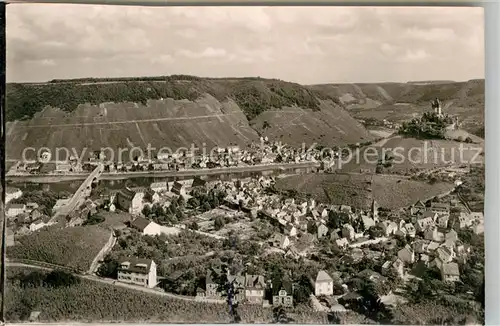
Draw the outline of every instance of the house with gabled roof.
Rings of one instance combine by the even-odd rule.
[[[171,192],[180,196],[184,196],[186,194],[184,185],[181,183],[177,181],[176,181],[172,184],[171,191]]]
[[[318,239],[320,239],[327,235],[329,230],[328,228],[325,224],[321,223],[319,223],[319,225],[317,227],[317,235]]]
[[[195,176],[191,185],[192,190],[193,189],[197,188],[206,189],[207,183],[207,181],[200,178],[201,177]]]
[[[333,295],[333,280],[329,274],[326,271],[322,270],[320,271],[319,271],[315,280],[313,284],[314,288],[314,292],[316,296],[324,295],[328,296]]]
[[[272,246],[278,248],[282,249],[286,249],[290,244],[290,240],[289,240],[288,236],[283,235],[279,233],[275,233],[273,237],[269,241]]]
[[[387,220],[380,222],[379,224],[383,231],[385,236],[388,236],[395,233],[397,231],[398,227],[398,226],[395,222]]]
[[[287,281],[279,281],[275,280],[272,284],[272,289],[271,287],[272,295],[272,303],[275,308],[280,306],[285,307],[293,307],[293,287],[291,282]]]
[[[241,275],[228,275],[227,278],[228,283],[232,285],[233,289],[234,301],[236,303],[244,302],[246,293],[245,292],[245,277]]]
[[[430,211],[438,214],[442,214],[449,215],[450,213],[450,205],[447,203],[432,202],[430,207],[429,208]]]
[[[245,277],[245,296],[246,302],[253,304],[262,304],[264,298],[266,286],[265,280],[262,275],[251,275],[247,274]]]
[[[6,187],[5,190],[5,204],[9,203],[11,200],[19,198],[22,196],[22,192],[19,188],[11,187]]]
[[[397,256],[398,258],[406,264],[413,264],[415,261],[415,253],[411,246],[407,244],[404,248],[398,251]]]
[[[142,210],[143,206],[143,202],[144,192],[139,191],[131,189],[127,187],[126,188],[119,190],[117,194],[117,204],[119,208],[132,214],[139,214]]]
[[[425,204],[421,201],[419,200],[411,207],[410,211],[411,215],[417,215],[423,213],[426,209],[426,208]]]
[[[417,232],[422,232],[426,230],[429,226],[433,226],[434,225],[434,221],[432,217],[429,217],[425,218],[418,218],[415,224],[415,228]]]
[[[287,223],[284,227],[284,231],[285,235],[292,237],[296,236],[297,235],[297,231],[296,227],[292,224],[291,223]]]
[[[143,286],[148,288],[152,288],[157,285],[156,264],[153,260],[130,257],[120,259],[118,266],[118,280],[122,282],[135,284]]]
[[[25,212],[26,208],[26,205],[24,204],[11,204],[7,205],[7,210],[5,215],[8,217],[14,217]]]
[[[221,296],[221,292],[219,291],[219,287],[218,283],[214,280],[214,273],[217,277],[219,273],[220,272],[215,270],[209,269],[206,274],[205,283],[205,297],[213,299],[219,299]]]
[[[446,282],[454,282],[459,281],[460,277],[460,274],[458,265],[459,264],[451,262],[453,263],[445,263],[441,265],[440,269],[442,280]]]
[[[150,188],[152,190],[157,193],[165,192],[168,191],[168,182],[166,181],[160,181],[162,182],[157,182],[151,183]]]
[[[349,240],[353,240],[355,236],[355,231],[352,225],[350,224],[344,224],[342,228],[342,237],[347,239]]]

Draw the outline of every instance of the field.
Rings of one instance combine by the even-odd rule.
[[[284,178],[277,181],[276,186],[279,189],[286,190],[293,189],[303,194],[310,194],[320,202],[338,205],[350,205],[355,207],[369,209],[373,199],[377,201],[380,207],[392,209],[410,206],[419,200],[428,199],[453,189],[453,185],[448,183],[439,183],[431,184],[420,181],[415,181],[396,176],[384,175],[338,174],[304,174]]]
[[[405,207],[414,204],[419,200],[428,199],[450,191],[454,188],[453,184],[442,182],[438,182],[432,185],[426,182],[410,180],[388,175],[374,175],[372,183],[372,192],[380,207],[391,209],[395,209],[401,207]]]
[[[94,225],[92,226],[86,226],[67,228],[60,228],[56,226],[47,227],[40,230],[29,235],[20,237],[16,239],[16,245],[8,248],[7,255],[10,258],[25,259],[39,261],[75,268],[86,271],[90,266],[94,258],[109,239],[110,235],[110,231],[99,226]]]
[[[466,324],[471,325],[484,323],[484,311],[472,311],[469,307],[465,309],[460,307],[458,304],[454,307],[449,304],[445,306],[442,302],[431,302],[414,303],[410,303],[397,306],[393,311],[394,319],[394,323],[402,325],[408,324],[419,325],[444,325],[448,324],[455,325]],[[459,302],[459,299],[454,300]]]
[[[51,288],[39,287],[24,288],[14,281],[18,273],[28,274],[31,270],[16,268],[7,269],[8,275],[6,298],[6,321],[11,322],[17,322],[26,321],[26,317],[33,310],[41,311],[39,322],[133,322],[140,323],[144,322],[195,323],[227,323],[231,322],[228,306],[223,304],[212,304],[183,301],[95,282],[82,279],[79,284],[66,287]],[[273,319],[272,309],[259,306],[243,305],[237,309],[243,323],[271,323]],[[324,324],[329,323],[325,313],[315,313],[307,309],[298,308],[290,314],[296,323],[307,323]]]
[[[484,147],[484,143],[472,144],[462,143],[449,140],[421,140],[413,138],[407,138],[399,136],[395,136],[366,147],[353,152],[352,158],[346,163],[341,166],[341,172],[359,172],[363,169],[375,172],[378,163],[378,159],[384,158],[387,153],[393,153],[394,159],[392,166],[385,168],[385,171],[400,172],[410,171],[414,169],[429,169],[451,165],[458,165],[470,163],[477,164],[484,162],[484,156],[477,155]]]

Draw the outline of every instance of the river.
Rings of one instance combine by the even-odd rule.
[[[175,180],[187,180],[192,179],[192,176],[179,176],[175,177],[131,177],[126,179],[108,180],[99,180],[99,186],[109,189],[120,189],[127,185],[135,187],[149,187],[154,182],[166,181],[171,182]],[[209,181],[242,179],[250,177],[269,176],[278,176],[309,172],[310,168],[296,169],[298,168],[287,169],[262,171],[249,171],[243,172],[214,174],[203,176],[203,179]],[[46,183],[40,182],[17,182],[9,181],[7,177],[7,182],[8,186],[15,187],[21,189],[22,191],[28,189],[40,189],[45,191],[58,192],[64,191],[72,193],[76,191],[83,181],[84,180],[63,181]]]

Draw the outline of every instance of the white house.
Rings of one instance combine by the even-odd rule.
[[[395,233],[397,231],[398,227],[398,225],[394,222],[386,220],[379,223],[384,232],[384,236],[388,236]]]
[[[317,235],[318,239],[320,239],[325,236],[326,236],[328,232],[328,228],[325,224],[321,223],[318,226],[317,231]]]
[[[139,217],[132,221],[130,226],[140,231],[144,235],[150,235],[152,236],[164,234],[167,235],[175,235],[179,234],[181,230],[176,227],[171,227],[163,226],[151,221],[149,221],[141,217]]]
[[[355,236],[355,231],[352,225],[348,224],[345,224],[342,228],[342,237],[347,239],[349,240],[353,240]]]
[[[424,232],[424,239],[428,240],[433,241],[439,242],[444,241],[444,236],[442,233],[438,232],[438,230],[436,226],[429,226]]]
[[[425,218],[421,218],[416,221],[415,226],[416,231],[421,232],[422,232],[428,228],[430,226],[434,225],[434,221],[432,217],[429,217]]]
[[[150,185],[150,189],[157,193],[165,192],[168,191],[168,183],[167,181],[163,181],[161,182],[155,182]]]
[[[119,208],[123,210],[127,211],[132,214],[139,214],[143,208],[143,204],[144,192],[140,191],[134,191],[128,188],[120,190],[117,194],[117,203]]]
[[[25,212],[26,208],[26,205],[22,204],[11,204],[9,205],[6,213],[7,217],[14,217]]]
[[[22,192],[20,189],[11,187],[6,187],[5,192],[5,204],[9,203],[11,200],[20,198],[22,196]]]
[[[349,244],[348,240],[345,238],[340,238],[342,239],[337,239],[335,240],[338,247],[342,249],[346,248]]]
[[[286,235],[293,237],[297,235],[297,229],[292,224],[288,223],[284,228],[284,231]]]
[[[455,282],[459,280],[460,279],[460,275],[459,268],[457,263],[443,263],[445,264],[441,264],[439,269],[440,269],[442,280],[446,282]]]
[[[404,248],[398,251],[397,256],[400,260],[407,264],[413,264],[415,261],[415,255],[414,250],[409,246],[411,245],[406,245]]]
[[[155,287],[157,284],[156,263],[152,260],[128,257],[123,259],[119,262],[118,273],[118,280],[122,282],[135,284],[145,286],[143,287],[151,288]]]
[[[333,295],[333,280],[325,271],[321,270],[322,271],[319,271],[316,279],[314,283],[315,295],[317,296],[324,295],[328,296]]]
[[[410,237],[415,237],[416,233],[416,231],[414,227],[411,223],[406,223],[404,226],[405,229],[407,233]]]
[[[475,220],[472,224],[472,229],[474,233],[479,235],[484,233],[484,221],[482,220]]]

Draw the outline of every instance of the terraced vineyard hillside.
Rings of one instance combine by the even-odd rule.
[[[278,180],[276,184],[277,189],[282,190],[293,190],[304,195],[311,195],[320,202],[329,204],[340,205],[344,204],[363,209],[370,209],[373,200],[377,201],[380,206],[387,209],[396,209],[409,206],[415,203],[419,200],[427,200],[433,197],[452,190],[454,184],[443,182],[439,182],[432,184],[421,181],[416,181],[396,176],[388,175],[335,174],[305,174],[286,177]]]
[[[193,145],[202,146],[204,142],[207,147],[233,144],[244,145],[259,138],[259,133],[291,143],[319,143],[330,146],[351,144],[374,139],[361,124],[350,116],[339,103],[338,99],[300,85],[277,80],[268,80],[256,78],[232,79],[204,79],[187,76],[172,76],[135,80],[88,80],[54,81],[43,84],[9,84],[7,90],[7,158],[19,158],[26,145],[38,148],[46,146],[54,150],[58,147],[74,148],[79,154],[84,147],[89,151],[103,147],[119,148],[137,146],[145,148],[149,144],[157,148],[165,146],[176,148]]]

